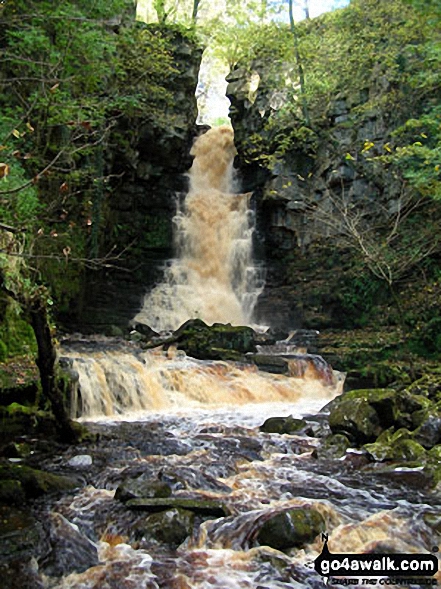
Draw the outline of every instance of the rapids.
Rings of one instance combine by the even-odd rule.
[[[370,466],[359,452],[349,450],[342,460],[330,460],[314,457],[321,437],[328,432],[326,422],[318,410],[337,390],[316,381],[315,398],[297,393],[294,398],[274,402],[218,406],[199,402],[196,407],[184,405],[183,396],[171,407],[132,411],[126,414],[82,419],[97,437],[95,442],[62,450],[56,459],[42,459],[41,468],[78,477],[80,484],[76,492],[36,504],[35,511],[50,536],[46,557],[39,563],[44,589],[280,589],[321,588],[325,585],[313,568],[313,562],[323,548],[320,537],[302,547],[283,552],[259,544],[255,536],[261,523],[273,514],[294,507],[314,506],[324,518],[332,552],[428,552],[437,542],[428,520],[439,518],[440,496],[419,488],[418,471],[384,473]],[[177,546],[171,547],[138,532],[144,525],[146,514],[128,508],[115,497],[115,490],[126,481],[140,476],[167,482],[173,488],[173,497],[221,501],[231,514],[224,517],[203,517],[196,521],[189,537]],[[267,416],[282,415],[305,416],[309,431],[293,435],[264,434],[258,427]],[[165,358],[159,372],[180,369],[182,360]],[[315,384],[307,383],[312,393]]]

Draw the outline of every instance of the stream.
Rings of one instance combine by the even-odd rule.
[[[386,473],[374,465],[359,451],[350,448],[340,460],[316,454],[322,440],[329,432],[324,413],[319,410],[341,391],[342,379],[336,372],[332,383],[322,361],[320,370],[297,377],[268,374],[236,363],[197,361],[176,350],[146,352],[106,338],[98,342],[73,341],[64,346],[63,352],[79,375],[79,385],[72,409],[84,415],[79,418],[96,437],[94,442],[66,449],[39,463],[46,470],[75,477],[79,483],[78,489],[59,498],[38,500],[34,507],[36,517],[44,523],[47,545],[38,565],[45,589],[273,589],[322,588],[325,583],[312,567],[323,546],[321,534],[300,546],[281,551],[259,543],[257,533],[263,522],[275,514],[290,509],[313,507],[324,519],[332,553],[426,553],[439,543],[430,524],[439,519],[441,497],[421,487],[418,470],[400,469]],[[181,511],[168,507],[157,522],[158,515],[130,507],[117,496],[123,486],[130,480],[168,484],[173,500],[209,501],[222,506],[224,515],[198,513],[183,524]],[[294,435],[264,433],[259,428],[269,416],[304,417],[308,427]],[[358,579],[358,587],[372,586]],[[415,582],[406,586],[427,586]],[[333,585],[344,581],[332,578]]]
[[[27,571],[30,582],[16,589],[321,589],[325,583],[366,587],[380,585],[418,587],[437,583],[389,578],[321,578],[314,568],[314,561],[322,551],[326,535],[331,553],[427,554],[439,547],[440,493],[427,488],[420,468],[388,467],[370,461],[366,453],[350,448],[335,456],[324,451],[329,430],[325,406],[343,391],[344,378],[320,357],[295,347],[288,338],[256,350],[263,358],[279,357],[284,374],[261,371],[241,349],[242,361],[198,360],[171,346],[147,350],[135,342],[102,337],[88,338],[72,335],[62,342],[62,363],[77,378],[70,405],[73,417],[86,425],[93,439],[76,446],[34,452],[34,464],[43,470],[72,477],[76,488],[61,495],[44,495],[33,502],[33,514],[41,527],[41,541]],[[249,208],[249,194],[235,194],[233,130],[221,126],[197,138],[191,153],[195,158],[189,174],[190,188],[185,202],[179,204],[175,219],[177,256],[166,269],[163,281],[147,294],[135,322],[158,332],[173,332],[191,317],[209,324],[252,325],[253,309],[263,285],[252,257],[253,215]],[[300,427],[281,434],[262,426],[269,417],[288,417]],[[227,352],[236,351],[226,342]]]

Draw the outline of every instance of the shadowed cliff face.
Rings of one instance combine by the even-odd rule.
[[[115,267],[86,273],[82,294],[77,301],[77,306],[59,318],[64,325],[87,332],[112,332],[126,329],[129,321],[140,309],[145,291],[161,279],[164,264],[173,256],[173,217],[176,211],[176,196],[189,189],[186,174],[192,163],[190,152],[193,141],[200,131],[196,125],[197,107],[195,95],[202,52],[195,42],[173,29],[164,28],[160,31],[172,53],[175,72],[169,82],[170,90],[173,94],[173,104],[163,111],[168,122],[152,120],[150,112],[138,113],[130,117],[120,117],[112,132],[105,158],[106,172],[111,176],[112,186],[103,206],[103,228],[99,250],[103,255],[115,248],[116,252],[125,251],[120,259],[115,261]]]
[[[253,191],[257,209],[257,250],[267,270],[266,286],[259,299],[256,312],[256,321],[278,327],[351,327],[358,318],[350,317],[342,302],[344,288],[355,280],[351,270],[358,264],[365,276],[369,276],[360,237],[378,241],[375,227],[391,227],[408,204],[402,182],[384,166],[374,163],[372,158],[383,153],[391,138],[391,134],[408,116],[408,112],[390,112],[381,107],[381,96],[394,91],[393,83],[384,78],[380,89],[376,79],[371,86],[361,91],[350,90],[334,97],[325,112],[313,113],[311,127],[306,127],[299,116],[279,117],[279,110],[287,107],[286,99],[267,86],[266,61],[255,60],[250,66],[237,68],[229,74],[227,95],[231,102],[230,115],[234,129],[238,154],[236,164],[244,181],[244,190]],[[258,89],[249,92],[257,75],[259,79]],[[384,280],[383,291],[388,289]]]

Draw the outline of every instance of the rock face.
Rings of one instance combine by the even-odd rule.
[[[189,152],[193,141],[200,131],[196,125],[197,107],[195,96],[202,50],[190,37],[173,28],[163,28],[159,32],[164,38],[165,45],[172,53],[175,73],[168,84],[173,95],[173,106],[167,108],[167,123],[152,120],[149,112],[121,118],[112,130],[112,136],[105,157],[105,171],[112,179],[112,187],[103,209],[103,227],[100,251],[102,256],[115,249],[120,252],[127,248],[120,260],[115,260],[112,267],[97,271],[86,271],[81,296],[77,297],[77,305],[61,316],[62,323],[88,333],[96,331],[114,335],[118,329],[127,329],[128,322],[140,310],[143,294],[162,277],[162,266],[173,254],[172,220],[176,210],[176,197],[187,190],[186,173],[192,162]]]
[[[291,329],[301,326],[319,329],[345,327],[360,320],[360,310],[352,309],[343,292],[346,283],[350,292],[354,289],[349,271],[355,256],[341,237],[345,221],[340,211],[355,211],[364,218],[385,223],[395,215],[400,206],[400,182],[380,166],[372,165],[371,156],[380,154],[391,139],[391,134],[406,118],[405,112],[386,112],[379,97],[393,91],[393,83],[384,78],[381,90],[373,79],[370,87],[356,91],[350,88],[333,97],[325,112],[315,112],[310,126],[293,114],[289,119],[285,116],[286,125],[277,122],[278,113],[288,106],[282,95],[275,101],[275,89],[269,85],[271,64],[262,57],[237,67],[228,77],[227,95],[231,102],[230,115],[234,129],[238,155],[237,162],[244,184],[243,189],[254,193],[257,224],[256,249],[267,269],[266,286],[258,302],[256,321],[263,324]],[[256,76],[259,80],[258,88],[251,92]]]

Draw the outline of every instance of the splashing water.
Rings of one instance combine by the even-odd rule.
[[[179,205],[175,218],[177,257],[166,270],[163,282],[155,287],[144,299],[142,311],[135,316],[135,321],[142,322],[159,331],[174,330],[188,319],[198,317],[210,325],[216,322],[249,325],[252,320],[252,315],[260,290],[257,270],[252,263],[253,214],[249,207],[249,194],[234,194],[234,179],[233,160],[236,153],[232,128],[224,126],[211,129],[197,139],[190,153],[194,156],[194,162],[189,172],[190,188],[183,205]]]
[[[246,416],[250,418],[250,404],[270,404],[296,404],[298,409],[309,404],[318,408],[341,392],[343,381],[341,374],[333,370],[319,357],[309,356],[310,364],[301,356],[296,363],[291,359],[290,377],[261,372],[253,365],[237,365],[226,362],[206,362],[187,357],[183,352],[170,349],[167,353],[160,351],[151,351],[131,353],[127,350],[105,350],[85,355],[66,350],[66,356],[70,356],[72,368],[79,376],[79,387],[72,400],[71,407],[73,417],[94,418],[106,416],[114,419],[119,416],[126,420],[132,415],[139,416],[146,412],[206,410],[215,407],[234,408],[235,418],[239,407],[246,406]]]

